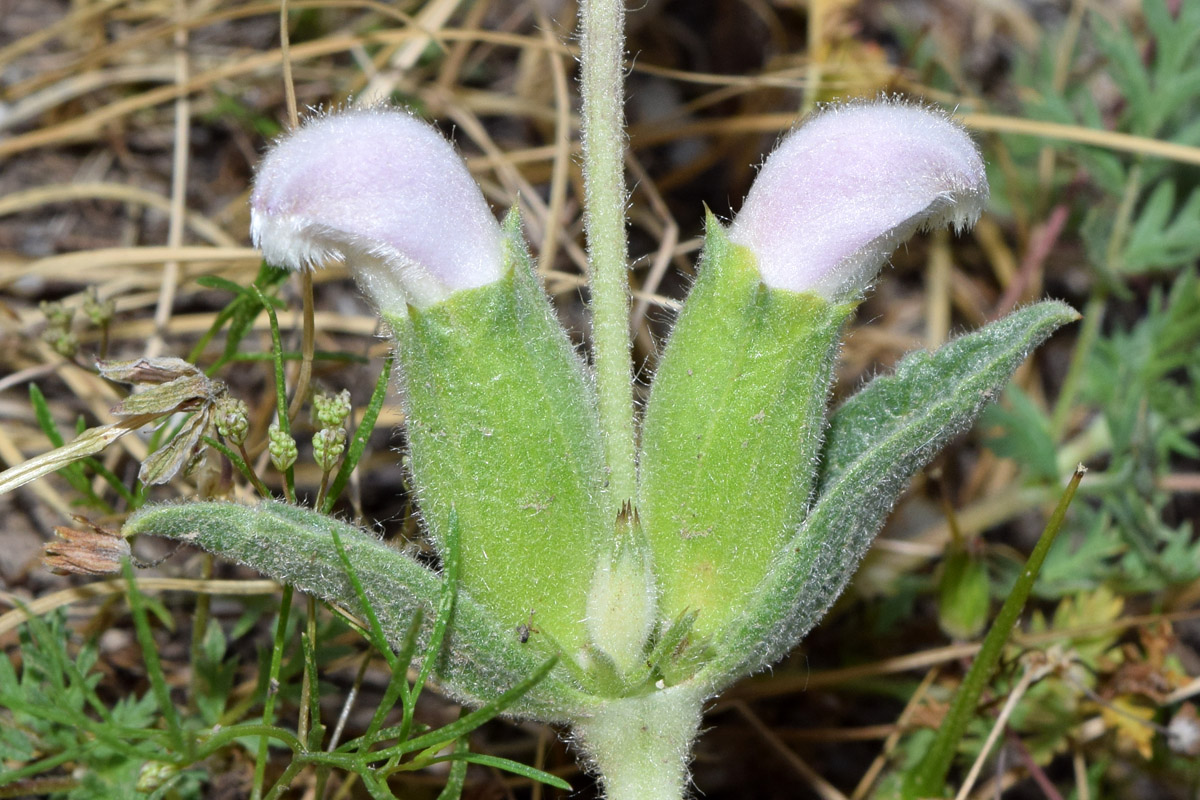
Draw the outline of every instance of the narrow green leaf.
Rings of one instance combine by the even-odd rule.
[[[905,776],[903,797],[913,799],[940,795],[959,744],[976,712],[977,703],[999,661],[1006,643],[1018,621],[1043,564],[1063,523],[1068,508],[1085,471],[1081,466],[1075,473],[1021,572],[1015,585],[998,614],[955,697],[934,741],[914,770]]]
[[[212,502],[147,507],[132,516],[124,527],[123,534],[146,533],[179,539],[250,566],[278,580],[361,615],[366,614],[339,556],[335,531],[389,642],[400,647],[413,615],[421,610],[426,620],[421,637],[427,642],[443,592],[441,576],[361,530],[307,508],[268,501],[254,507]],[[519,643],[517,632],[499,621],[460,585],[445,647],[435,671],[440,681],[459,699],[479,706],[508,695],[504,690],[537,672],[547,654],[533,642]],[[593,702],[576,689],[562,671],[556,671],[532,694],[514,701],[513,711],[551,720],[566,720],[570,713],[585,711]]]
[[[461,737],[456,741],[453,756],[453,763],[445,785],[439,794],[437,800],[458,800],[461,796],[465,784],[468,762],[465,757],[469,752],[469,744],[466,737]]]
[[[132,509],[136,509],[139,504],[139,500],[124,484],[119,477],[95,458],[89,457],[83,459],[81,463],[103,479],[128,505]],[[102,508],[111,509],[108,504],[97,498],[97,502],[103,503]]]
[[[1059,327],[1078,318],[1078,314],[1067,305],[1050,300],[1024,309],[948,344],[935,353],[920,351],[905,356],[893,375],[877,378],[834,413],[826,440],[817,501],[789,544],[780,550],[771,571],[741,617],[726,629],[718,651],[725,655],[705,668],[705,678],[716,688],[745,673],[771,663],[793,648],[840,594],[910,477],[933,457],[953,437],[967,430],[987,402],[991,401],[1031,351]]]
[[[146,667],[146,672],[159,707],[167,723],[167,729],[175,752],[180,753],[184,752],[184,736],[178,712],[171,699],[170,692],[158,655],[158,647],[153,637],[146,611],[144,598],[137,587],[133,567],[129,561],[125,561],[124,566],[125,577],[128,585],[127,596],[133,619],[136,633]]]
[[[432,759],[427,763],[434,763],[447,761],[458,764],[471,763],[498,768],[517,775],[531,779],[564,791],[571,791],[570,784],[554,775],[506,758],[474,753],[456,753]]]
[[[209,329],[192,349],[188,360],[194,362],[198,361],[208,344],[225,325],[229,324],[222,357],[209,367],[208,374],[212,374],[236,354],[241,341],[252,328],[254,321],[263,308],[262,299],[282,309],[282,301],[266,293],[284,281],[290,273],[262,262],[253,284],[260,292],[256,294],[253,288],[244,288],[235,284],[222,282],[214,287],[228,290],[238,295],[215,317]],[[201,283],[206,279],[200,278]]]
[[[283,653],[286,648],[286,636],[294,590],[289,584],[284,586],[280,602],[280,607],[277,619],[266,683],[265,699],[263,704],[262,723],[265,728],[274,723],[274,708],[279,686],[278,680],[282,663]],[[268,737],[262,736],[259,740],[253,776],[252,800],[259,800],[262,796],[263,786],[268,755]]]
[[[280,330],[277,317],[274,310],[263,293],[255,287],[256,294],[260,302],[267,312],[269,317],[272,340],[272,357],[274,364],[274,377],[277,412],[277,421],[280,428],[284,433],[290,433],[290,421],[287,414],[287,390],[282,357],[283,350]]]
[[[442,569],[442,583],[437,612],[418,675],[404,713],[405,726],[401,738],[407,738],[417,699],[425,684],[431,676],[436,663],[443,655],[442,648],[454,611],[457,598],[461,556],[461,531],[455,511],[452,507],[448,523]]]
[[[36,384],[29,384],[29,395],[37,423],[49,440],[54,448],[64,447],[65,441],[54,422],[53,417],[43,393]],[[58,471],[71,485],[75,490],[89,499],[93,498],[89,481],[83,473],[81,466],[76,462],[70,462]]]
[[[381,760],[450,742],[468,733],[496,716],[507,711],[520,712],[522,701],[532,694],[535,687],[547,680],[553,679],[553,671],[557,663],[557,657],[552,657],[535,669],[523,680],[490,702],[481,705],[455,722],[392,747],[371,753],[371,758]],[[395,736],[400,732],[397,727],[380,732],[382,736],[388,734]]]
[[[349,557],[342,539],[342,532],[335,526],[330,528],[330,534],[339,560],[354,591],[354,595],[366,616],[368,625],[367,632],[370,640],[375,647],[386,659],[394,675],[397,671],[396,658],[379,621],[373,605],[367,595],[357,571]],[[414,617],[420,617],[423,611],[419,608],[414,611]],[[411,636],[405,636],[405,646],[407,646]],[[410,626],[410,635],[413,631],[413,626]]]

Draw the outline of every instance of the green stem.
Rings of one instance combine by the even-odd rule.
[[[1063,523],[1068,508],[1085,471],[1080,467],[1076,471],[1010,593],[985,638],[981,647],[956,694],[935,739],[915,769],[906,776],[902,796],[907,799],[922,797],[940,797],[959,744],[976,712],[979,699],[991,678],[1011,634],[1031,593],[1043,563]]]
[[[689,778],[688,762],[701,719],[702,696],[692,687],[681,685],[642,696],[609,700],[592,716],[575,724],[574,729],[582,752],[598,773],[604,785],[606,800],[681,800]]]
[[[286,631],[294,589],[291,585],[284,585],[268,676],[266,681],[262,723],[264,728],[272,726],[274,718],[274,708],[279,686],[278,680],[283,653],[286,645]],[[263,785],[268,757],[268,738],[264,736],[260,738],[253,779],[252,800],[260,800],[263,796]],[[297,738],[302,748],[304,744]]]
[[[147,676],[166,724],[172,747],[176,753],[185,753],[191,750],[190,742],[185,743],[181,721],[178,712],[171,699],[169,687],[158,654],[158,647],[154,640],[150,627],[144,598],[137,586],[132,563],[126,558],[121,566],[127,583],[128,601],[134,621],[137,638],[142,651]]]
[[[580,7],[581,47],[582,134],[585,186],[585,221],[588,239],[592,326],[592,345],[599,407],[611,487],[618,505],[634,496],[636,478],[630,343],[624,169],[623,86],[624,6],[622,0],[583,0]]]

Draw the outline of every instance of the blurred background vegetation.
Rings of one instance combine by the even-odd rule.
[[[1085,318],[1040,349],[979,426],[914,482],[845,599],[787,663],[736,688],[714,706],[694,767],[706,798],[880,797],[889,775],[922,751],[979,639],[1077,462],[1091,468],[1036,588],[1037,601],[962,744],[960,782],[1007,698],[1019,693],[995,753],[961,796],[1029,798],[1194,798],[1200,795],[1200,535],[1200,5],[1190,0],[647,0],[630,8],[628,94],[636,361],[644,390],[658,348],[694,270],[705,206],[727,220],[738,207],[766,150],[801,115],[835,99],[896,93],[954,110],[982,144],[993,188],[989,211],[970,235],[920,237],[896,254],[846,336],[835,399],[918,346],[930,348],[1043,295],[1070,301]],[[388,665],[345,621],[310,604],[279,626],[280,588],[244,570],[154,541],[133,542],[142,592],[106,576],[54,575],[41,559],[58,526],[102,537],[81,547],[107,571],[128,548],[103,534],[145,500],[283,493],[287,481],[262,454],[276,402],[269,306],[276,311],[289,388],[301,387],[305,287],[261,264],[248,245],[248,181],[266,142],[286,128],[288,74],[300,106],[322,109],[367,99],[408,106],[452,135],[499,214],[519,197],[535,259],[568,327],[586,336],[572,0],[293,0],[286,14],[290,45],[283,57],[278,3],[234,0],[0,0],[0,462],[10,468],[106,423],[127,390],[97,376],[96,359],[188,358],[247,405],[244,462],[264,484],[259,490],[223,453],[179,437],[161,486],[139,481],[140,464],[181,429],[178,417],[153,436],[123,436],[106,450],[0,498],[0,797],[246,797],[284,772],[290,754],[246,738],[193,762],[184,741],[154,732],[204,731],[273,715],[284,728],[367,730],[390,685]],[[400,457],[404,430],[394,403],[370,403],[388,351],[374,315],[340,268],[316,272],[313,385],[330,394],[348,390],[365,446],[335,510],[405,547],[421,548]],[[447,773],[444,766],[398,773],[386,783],[398,797],[567,797],[567,793],[482,765]],[[570,781],[578,798],[596,793],[552,729],[495,721],[470,733],[471,750],[536,766]],[[331,475],[314,461],[304,388],[291,414],[301,454],[293,469],[297,498],[313,504]],[[280,797],[371,797],[353,770],[302,769]],[[444,725],[459,711],[429,691],[415,709],[420,725]]]

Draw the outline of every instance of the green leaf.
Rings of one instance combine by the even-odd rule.
[[[1050,422],[1043,410],[1036,405],[1027,394],[1015,386],[1009,386],[1005,391],[1006,403],[989,406],[984,412],[981,421],[983,425],[1000,427],[1000,431],[988,437],[987,445],[997,456],[1014,459],[1028,470],[1030,477],[1037,481],[1058,481],[1059,475],[1056,446],[1050,428]]]
[[[452,765],[445,785],[438,796],[438,800],[458,800],[461,796],[465,784],[468,762],[464,757],[469,753],[469,743],[465,737],[458,739],[455,743],[454,754],[457,758]]]
[[[1192,191],[1185,202],[1177,207],[1175,183],[1170,180],[1162,180],[1155,187],[1146,200],[1130,230],[1121,259],[1121,268],[1128,272],[1141,272],[1171,268],[1192,263],[1200,256],[1200,202],[1200,189]]]
[[[510,773],[531,779],[564,791],[571,791],[570,784],[554,775],[509,759],[483,754],[461,753],[457,751],[450,755],[431,759],[429,763],[447,761],[457,764],[472,763],[504,770]]]
[[[210,374],[235,355],[242,339],[249,333],[256,318],[263,308],[263,301],[283,307],[280,300],[265,294],[288,279],[289,271],[262,263],[252,286],[261,291],[256,293],[253,288],[242,288],[233,283],[210,278],[214,283],[204,284],[204,278],[198,279],[202,284],[234,292],[237,296],[217,315],[209,329],[193,348],[188,360],[197,361],[211,340],[225,325],[229,323],[222,357],[208,369]]]
[[[63,447],[65,442],[55,423],[44,395],[36,383],[30,383],[29,388],[30,401],[39,426],[55,448]],[[76,491],[92,502],[99,502],[92,491],[90,482],[84,474],[82,465],[77,462],[71,462],[58,471],[71,485]]]
[[[877,378],[834,413],[826,441],[816,503],[787,546],[779,550],[771,571],[744,613],[727,628],[719,645],[721,656],[706,668],[703,678],[717,688],[738,676],[770,663],[789,651],[818,620],[839,595],[910,477],[930,460],[953,437],[965,431],[1032,350],[1060,326],[1079,318],[1077,313],[1063,303],[1048,301],[1023,309],[976,332],[953,341],[933,354],[921,350],[904,357],[893,375]]]
[[[984,628],[987,622],[990,603],[988,574],[986,564],[962,543],[954,543],[947,550],[938,581],[938,619],[941,630],[957,641],[974,639]]]
[[[1079,466],[1025,564],[1015,585],[998,613],[961,685],[956,692],[950,707],[930,747],[919,763],[906,773],[901,794],[907,800],[930,797],[941,791],[959,744],[975,714],[978,702],[1000,659],[1007,641],[1017,623],[1046,557],[1060,530],[1068,508],[1085,470]]]
[[[342,565],[333,536],[335,530],[386,636],[393,646],[401,646],[413,614],[421,612],[425,620],[422,636],[427,640],[443,595],[441,578],[431,570],[363,531],[310,509],[269,501],[252,506],[210,502],[148,507],[131,517],[123,529],[124,535],[144,533],[180,539],[239,562],[357,614],[364,615],[350,579]],[[461,587],[456,595],[453,618],[435,674],[458,699],[477,705],[486,704],[537,671],[547,655],[531,641],[522,645],[517,634]],[[572,713],[590,707],[591,701],[570,684],[559,669],[513,706],[513,713],[534,715],[546,720],[565,720]]]

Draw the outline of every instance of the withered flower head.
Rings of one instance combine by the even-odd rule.
[[[87,528],[79,529],[62,526],[55,527],[59,539],[44,545],[43,563],[50,569],[59,574],[103,575],[120,573],[123,559],[132,557],[129,541],[116,532],[91,523],[81,517],[75,517],[76,521]]]

